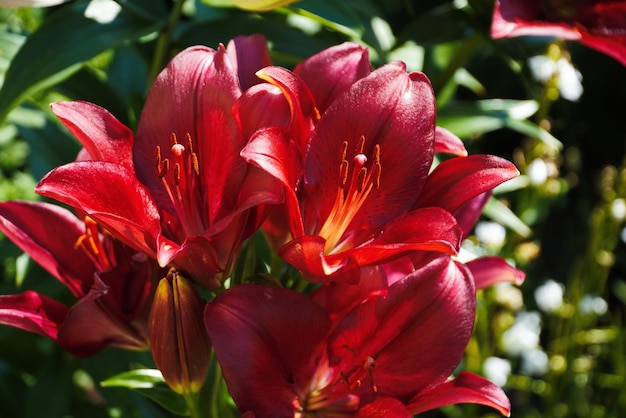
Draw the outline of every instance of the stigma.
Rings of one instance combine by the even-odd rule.
[[[185,235],[197,235],[203,232],[205,228],[205,217],[202,210],[203,206],[203,200],[200,181],[200,167],[197,154],[194,149],[191,134],[186,134],[184,143],[178,141],[176,134],[172,133],[170,137],[171,146],[168,153],[157,146],[155,152],[155,167],[158,175],[173,205]]]
[[[380,145],[376,143],[369,157],[364,153],[365,145],[365,137],[361,136],[352,155],[348,156],[348,142],[344,140],[340,157],[336,200],[333,206],[318,235],[326,239],[325,250],[326,255],[337,252],[350,245],[344,234],[371,192],[380,188],[381,165],[380,160]]]

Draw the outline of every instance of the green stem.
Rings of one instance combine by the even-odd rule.
[[[202,415],[200,411],[199,398],[198,394],[191,393],[193,394],[188,394],[182,395],[188,408],[190,418],[202,418]]]
[[[172,34],[181,16],[184,0],[175,0],[173,7],[170,13],[168,21],[161,31],[157,39],[154,56],[149,73],[149,82],[152,83],[163,67],[165,62]]]

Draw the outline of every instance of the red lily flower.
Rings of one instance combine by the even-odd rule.
[[[148,257],[99,232],[97,225],[89,218],[82,222],[66,209],[45,203],[12,201],[0,203],[0,230],[28,255],[68,288],[78,300],[70,309],[56,300],[29,290],[21,294],[0,296],[0,322],[51,338],[72,354],[81,357],[92,355],[109,345],[123,348],[140,350],[148,348],[147,321],[151,289],[160,269]]]
[[[265,54],[261,51],[252,62],[234,62],[230,61],[259,46],[258,38],[239,38],[232,43],[230,53],[222,46],[217,51],[203,47],[191,47],[177,55],[159,75],[151,89],[139,121],[136,137],[106,110],[84,102],[56,103],[51,109],[81,142],[91,157],[91,161],[79,161],[54,169],[38,185],[36,192],[79,208],[128,244],[155,257],[162,267],[172,265],[183,271],[196,282],[210,289],[217,289],[230,272],[241,243],[256,229],[261,218],[255,211],[259,205],[283,201],[282,191],[274,186],[275,182],[261,170],[246,164],[239,154],[246,140],[231,109],[241,94],[240,79],[250,80],[248,73],[265,64]]]
[[[495,4],[491,32],[493,38],[513,37],[526,35],[539,36],[552,36],[570,40],[575,40],[614,58],[626,66],[626,36],[623,32],[626,28],[626,1],[618,0],[579,0],[571,1],[509,0],[497,0]]]
[[[448,380],[462,357],[473,327],[475,298],[473,282],[462,266],[453,268],[445,257],[440,257],[391,286],[387,295],[368,299],[346,314],[331,320],[325,310],[306,296],[289,290],[248,285],[240,285],[225,291],[205,308],[205,323],[231,395],[242,412],[250,411],[256,417],[409,417],[418,412],[452,403],[473,402],[492,406],[504,414],[509,413],[509,402],[505,394],[496,386],[477,376],[463,373],[455,380]]]
[[[314,282],[334,280],[358,281],[360,267],[388,261],[415,251],[434,251],[454,254],[460,241],[460,231],[449,211],[430,205],[415,206],[422,192],[429,196],[440,189],[445,179],[427,181],[435,150],[463,154],[465,150],[459,140],[448,132],[435,127],[435,103],[430,81],[421,73],[407,74],[403,63],[389,64],[363,76],[362,56],[353,52],[348,55],[353,62],[353,77],[337,92],[326,90],[315,84],[310,88],[295,74],[273,66],[263,69],[257,74],[282,90],[288,101],[292,116],[288,125],[257,130],[242,153],[245,159],[270,173],[285,186],[284,221],[269,224],[270,236],[280,237],[281,226],[287,223],[292,238],[279,250],[280,256],[304,273],[305,277]],[[457,163],[459,174],[465,167],[478,170],[474,175],[480,183],[465,182],[461,202],[479,194],[516,175],[517,171],[512,164],[496,157],[468,157],[469,164]],[[344,73],[334,66],[327,64],[328,71],[338,78]],[[318,99],[327,107],[318,120],[316,103]],[[313,70],[305,70],[308,60],[298,70],[305,75]],[[323,75],[325,67],[315,69]],[[323,64],[328,60],[310,61]]]

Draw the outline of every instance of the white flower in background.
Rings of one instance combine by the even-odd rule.
[[[476,224],[474,233],[475,232],[476,236],[481,243],[485,245],[499,248],[504,244],[506,237],[506,232],[505,228],[501,225],[495,222],[489,221],[481,221]]]
[[[497,303],[508,308],[513,311],[519,311],[523,306],[523,295],[520,289],[509,282],[502,282],[504,283],[499,283],[493,286],[494,292],[494,298]]]
[[[549,359],[546,353],[541,348],[536,348],[522,352],[521,359],[520,372],[525,375],[532,376],[541,376],[548,372],[549,368]]]
[[[63,3],[69,0],[0,0],[0,7],[32,7],[34,8],[51,6]]]
[[[612,201],[611,206],[611,214],[613,218],[617,221],[623,221],[626,217],[626,201],[623,199],[619,198]]]
[[[512,368],[510,361],[508,360],[497,357],[488,357],[483,364],[483,373],[485,377],[493,382],[499,386],[504,386],[508,380],[508,376],[511,374]]]
[[[535,300],[540,310],[548,313],[552,313],[558,310],[563,304],[563,297],[564,289],[563,285],[551,279],[549,279],[542,285],[536,288],[534,294]]]
[[[527,167],[526,172],[530,180],[533,185],[540,185],[546,182],[548,178],[548,168],[544,160],[540,158],[535,158]]]
[[[556,78],[556,83],[560,94],[564,99],[575,102],[581,97],[583,92],[582,79],[582,74],[574,67],[570,61],[562,57],[557,60],[545,55],[538,55],[530,58],[528,62],[531,71],[536,79],[544,84]]]
[[[589,294],[586,294],[581,300],[578,307],[580,311],[583,315],[593,314],[597,315],[601,315],[605,314],[608,310],[608,303],[601,297]]]
[[[91,0],[84,13],[84,16],[97,22],[103,24],[109,23],[113,21],[121,11],[121,7],[116,1],[112,0]]]
[[[516,315],[514,324],[501,335],[500,342],[500,348],[511,356],[519,356],[524,352],[539,347],[539,337],[541,329],[541,317],[538,311],[532,311],[530,312],[521,312]]]

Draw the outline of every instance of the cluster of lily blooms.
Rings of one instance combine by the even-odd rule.
[[[79,101],[54,103],[51,110],[84,147],[75,161],[52,170],[37,185],[36,192],[74,209],[41,202],[9,201],[0,203],[0,230],[71,291],[77,301],[70,307],[36,291],[0,296],[0,322],[49,337],[75,356],[91,356],[107,346],[150,351],[169,386],[179,394],[197,393],[205,382],[212,349],[235,404],[245,417],[405,417],[453,403],[479,403],[509,415],[510,402],[500,387],[471,372],[455,373],[471,336],[475,316],[476,290],[501,281],[522,281],[523,274],[498,257],[482,257],[463,264],[456,256],[495,186],[519,174],[512,163],[492,155],[468,155],[461,140],[436,125],[435,97],[424,73],[407,73],[404,63],[394,62],[372,70],[367,49],[350,42],[326,49],[289,70],[272,65],[264,37],[238,37],[217,50],[193,46],[175,56],[152,85],[135,133],[98,105]],[[252,265],[250,276],[238,277],[233,273],[247,241],[262,234],[279,267]]]

